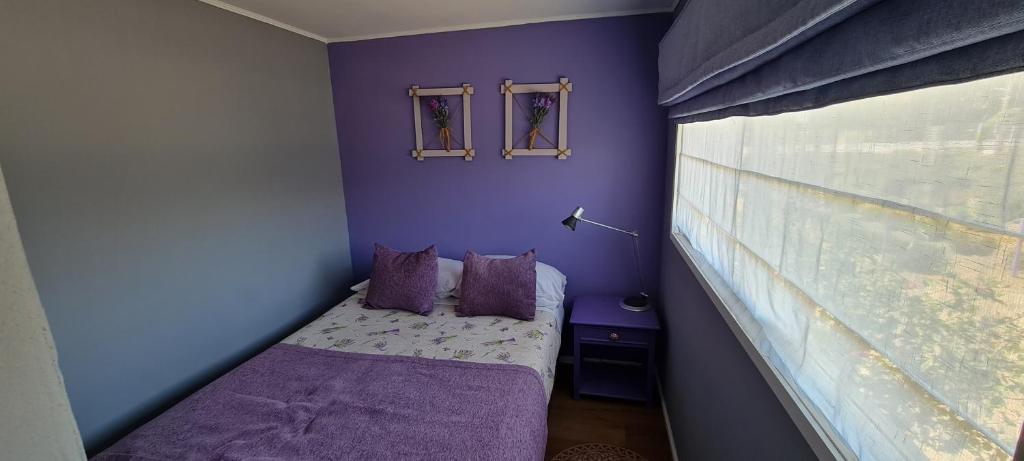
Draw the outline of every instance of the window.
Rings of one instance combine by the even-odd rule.
[[[819,109],[761,117],[741,117],[679,125],[673,232],[686,257],[697,260],[733,296],[725,307],[767,364],[831,429],[862,460],[925,459],[1006,459],[1015,450],[1024,410],[1024,72],[837,104]]]

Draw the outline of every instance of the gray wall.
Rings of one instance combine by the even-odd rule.
[[[662,234],[660,313],[663,325],[662,386],[675,444],[681,460],[733,460],[796,461],[817,459],[813,452],[718,311],[667,235],[670,224],[670,210],[666,210],[666,229]],[[674,155],[669,155],[666,197],[671,197],[675,168]],[[674,151],[675,129],[672,125],[669,138],[670,150]]]
[[[53,333],[72,406],[87,447],[93,452],[149,416],[278,339],[343,297],[350,279],[350,257],[326,45],[192,0],[0,0],[0,157],[30,265]]]

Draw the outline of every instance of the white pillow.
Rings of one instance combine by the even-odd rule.
[[[444,258],[438,258],[438,271],[436,291],[436,298],[446,298],[452,296],[461,279],[463,264],[461,261]],[[367,291],[370,280],[365,280],[349,288],[355,292]]]
[[[369,279],[367,279],[363,281],[358,283],[357,284],[350,287],[350,290],[354,292],[366,291],[369,285]]]
[[[566,276],[554,267],[538,261],[536,269],[537,273],[537,302],[538,308],[545,309],[556,309],[563,304],[565,297],[565,289],[567,282]]]
[[[438,258],[438,276],[437,295],[439,298],[448,297],[452,295],[460,283],[463,270],[463,263],[462,261],[445,258]]]
[[[536,285],[536,303],[538,309],[553,310],[562,305],[565,297],[565,288],[567,281],[566,276],[554,267],[538,261],[536,264],[536,272],[537,276]],[[512,258],[515,256],[503,255],[486,255],[486,257],[497,259],[505,259]],[[461,288],[457,287],[453,292],[453,296],[457,297],[461,297]],[[461,277],[458,283],[461,284]]]

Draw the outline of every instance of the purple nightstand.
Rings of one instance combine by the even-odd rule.
[[[587,395],[635,400],[652,404],[655,378],[655,348],[659,324],[654,310],[639,312],[627,311],[618,306],[620,299],[614,297],[580,296],[574,303],[570,321],[573,330],[574,352],[574,398]]]

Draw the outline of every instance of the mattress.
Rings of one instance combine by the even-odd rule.
[[[543,380],[546,394],[549,400],[553,386],[556,362],[560,345],[562,320],[564,313],[561,306],[551,310],[538,309],[532,322],[497,316],[457,317],[454,310],[454,297],[436,302],[434,310],[426,316],[400,310],[363,308],[364,294],[356,293],[312,322],[284,339],[281,343],[320,349],[370,354],[404,356],[492,364],[511,364],[527,366],[537,372]]]

